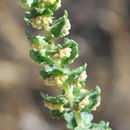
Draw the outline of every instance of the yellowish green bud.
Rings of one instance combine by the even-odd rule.
[[[47,5],[51,5],[55,4],[56,0],[41,0],[40,3],[40,4],[42,7],[43,8]],[[57,9],[61,7],[61,0],[59,0],[57,4]]]
[[[70,28],[71,30],[71,25],[69,19],[68,20],[67,18],[66,23],[64,27],[64,30],[62,35],[65,36],[67,36],[69,33]]]
[[[78,104],[77,109],[78,111],[82,110],[85,106],[89,104],[89,97],[87,96]]]
[[[53,77],[55,76],[51,76],[48,78],[44,79],[44,84],[47,86],[58,87],[62,87],[64,83],[67,78],[66,76],[59,76]]]
[[[60,59],[64,57],[70,57],[71,53],[71,48],[65,48],[60,50],[59,51],[59,52],[54,55],[53,58],[53,59],[57,60],[55,59]]]
[[[57,1],[55,0],[41,0],[41,2],[49,4],[53,4]]]
[[[39,17],[32,18],[30,21],[31,24],[33,28],[40,29],[42,29],[44,27],[49,28],[49,24],[53,23],[52,22],[52,18],[51,17],[37,16]]]
[[[37,45],[33,42],[31,42],[31,48],[34,49],[39,50],[43,50],[45,48],[42,44],[42,46]]]
[[[51,110],[60,110],[58,111],[63,112],[64,110],[64,109],[63,105],[51,103],[49,102],[44,102],[45,107],[46,107]]]
[[[83,72],[82,72],[77,81],[76,85],[79,87],[81,87],[81,86],[80,82],[85,81],[87,77],[86,71],[85,71]]]

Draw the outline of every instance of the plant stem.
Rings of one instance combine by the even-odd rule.
[[[76,119],[77,126],[83,128],[84,126],[83,120],[82,120],[80,112],[76,111],[74,111],[75,121]]]
[[[74,98],[74,97],[72,93],[71,88],[67,87],[65,90],[65,94],[70,104],[70,105],[72,109]],[[82,121],[81,115],[79,111],[74,111],[74,115],[77,125],[77,127],[83,127],[84,126],[83,119]]]
[[[73,103],[74,97],[70,88],[68,87],[66,88],[65,89],[65,94],[68,100],[71,107],[73,106]]]

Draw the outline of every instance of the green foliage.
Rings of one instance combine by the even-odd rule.
[[[82,73],[85,71],[86,71],[87,64],[85,64],[85,65],[73,70],[69,75],[68,78],[67,83],[70,84],[74,84]]]
[[[67,128],[72,129],[73,129],[78,126],[77,125],[74,115],[74,113],[73,112],[69,112],[68,114],[67,111],[64,115],[64,117],[67,123]]]
[[[96,109],[96,106],[97,108],[100,104],[100,98],[101,92],[99,87],[97,86],[95,89],[95,90],[87,92],[81,95],[77,96],[74,100],[73,105],[73,109],[77,109],[77,108],[82,101],[87,97],[88,101],[87,99],[82,109],[79,109],[82,111],[91,112],[91,111]]]
[[[101,91],[99,87],[97,85],[95,89],[96,90],[91,91],[88,93],[89,101],[88,105],[85,106],[84,111],[92,112],[90,111],[92,110],[96,110],[96,106],[97,108],[100,104],[101,96]]]
[[[43,97],[44,101],[49,102],[56,104],[67,105],[68,101],[65,97],[61,96],[54,97],[50,96],[47,95],[49,94],[45,94],[41,92],[41,96]]]
[[[61,61],[63,66],[67,65],[68,64],[73,63],[73,62],[78,56],[78,46],[77,42],[76,42],[73,40],[71,40],[67,38],[65,38],[63,46],[63,48],[67,48],[67,47],[71,48],[71,55],[68,57],[64,57]]]
[[[43,51],[39,51],[35,49],[31,49],[30,51],[30,55],[32,59],[33,59],[35,63],[40,64],[45,64],[52,65],[53,63],[53,62],[47,54]]]
[[[78,127],[77,127],[73,130],[113,130],[109,127],[109,123],[107,122],[101,121],[98,123],[93,123],[91,122],[87,125],[82,128]]]
[[[68,18],[68,12],[66,11],[64,11],[64,14],[62,18],[61,16],[58,20],[54,20],[53,22],[49,33],[51,34],[56,38],[60,38],[66,35],[65,33],[68,28],[66,28],[66,26]]]
[[[23,6],[23,7],[27,8],[31,8],[31,6],[34,0],[22,0],[20,1]]]
[[[85,126],[89,126],[93,120],[93,115],[90,113],[84,111],[82,112],[81,113],[81,117],[85,125]]]
[[[58,119],[63,118],[64,114],[64,112],[61,112],[57,110],[50,110],[50,115],[53,119],[54,118]]]
[[[95,90],[87,92],[81,95],[78,96],[74,99],[73,106],[75,110],[79,104],[80,103],[85,99],[86,99],[86,103],[85,103],[83,108],[81,110],[89,112],[91,112],[91,111],[96,109],[96,108],[100,103],[100,90],[101,89],[97,88]],[[87,100],[86,98],[87,96]]]
[[[47,48],[48,47],[48,43],[45,39],[44,37],[39,36],[35,36],[30,33],[31,32],[26,32],[27,35],[29,40],[33,43],[32,44],[36,45],[34,46],[38,48],[39,47]]]
[[[111,130],[110,126],[109,128],[109,123],[107,121],[107,123],[103,121],[101,121],[97,124],[98,123],[93,123],[91,124],[90,129],[94,129],[99,130],[99,129],[104,130]]]
[[[34,62],[42,67],[40,74],[43,80],[45,85],[50,86],[58,87],[62,90],[62,94],[58,96],[50,96],[41,92],[42,97],[45,105],[49,110],[52,118],[63,118],[66,120],[68,129],[77,130],[111,130],[108,123],[101,121],[98,123],[93,123],[93,115],[90,113],[93,111],[100,105],[101,95],[101,89],[97,86],[94,90],[89,90],[85,89],[87,76],[86,73],[87,64],[79,67],[71,71],[68,66],[69,64],[73,63],[78,56],[78,43],[72,39],[64,38],[63,44],[60,44],[56,41],[60,38],[67,36],[71,27],[68,17],[68,13],[65,9],[63,16],[57,19],[52,15],[61,7],[61,0],[20,0],[22,5],[26,10],[24,17],[25,22],[29,25],[36,29],[43,29],[46,36],[34,35],[30,32],[26,32],[28,38],[31,44],[30,55]]]
[[[53,67],[49,68],[47,66],[47,68],[40,71],[41,76],[45,79],[46,78],[50,77],[51,76],[61,76],[69,74],[68,73],[68,69],[67,68],[63,68],[63,69]]]

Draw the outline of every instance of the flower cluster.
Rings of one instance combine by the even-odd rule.
[[[46,86],[59,87],[63,87],[63,83],[65,82],[66,77],[64,76],[60,76],[54,77],[56,76],[51,76],[51,77],[44,79],[44,83]]]
[[[59,60],[65,57],[70,57],[71,53],[71,48],[67,48],[59,50],[59,52],[55,54],[54,53],[53,59],[55,60]]]
[[[43,80],[44,85],[57,88],[62,90],[62,94],[57,96],[50,96],[41,92],[41,95],[44,101],[44,105],[49,109],[50,113],[53,117],[59,118],[64,117],[67,123],[67,128],[74,130],[111,130],[108,123],[102,121],[98,123],[93,123],[93,117],[91,113],[93,111],[100,105],[101,97],[101,92],[98,86],[93,90],[89,90],[85,89],[87,76],[86,72],[87,64],[79,67],[73,70],[69,69],[68,65],[74,62],[78,55],[78,43],[71,39],[65,38],[62,44],[58,43],[56,39],[62,38],[68,35],[71,27],[70,22],[68,18],[68,12],[65,10],[63,15],[57,19],[53,16],[54,12],[58,10],[61,6],[61,0],[21,0],[21,4],[26,10],[24,17],[25,22],[29,25],[36,29],[43,29],[45,36],[36,35],[36,36],[29,32],[26,33],[31,44],[30,55],[33,61],[41,66],[40,74]]]
[[[48,29],[49,28],[49,24],[53,23],[52,22],[52,19],[50,17],[38,16],[34,18],[31,18],[30,20],[30,24],[31,24],[33,28],[40,29],[42,29],[45,25]]]

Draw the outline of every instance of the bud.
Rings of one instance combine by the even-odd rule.
[[[53,58],[54,59],[59,59],[65,57],[70,57],[71,53],[71,48],[65,48],[60,50],[59,51],[59,52],[54,55]]]
[[[90,92],[86,89],[82,89],[79,91],[83,94],[87,92]]]
[[[53,4],[57,1],[55,0],[41,0],[41,2],[49,4]]]
[[[33,0],[20,0],[20,5],[24,8],[28,10],[30,9],[33,2]]]
[[[42,5],[43,8],[46,7],[46,5],[52,5],[56,3],[55,7],[56,6],[56,9],[60,8],[61,7],[61,0],[42,0],[40,1],[40,5]],[[57,2],[57,3],[56,2]]]
[[[42,50],[40,51],[44,50],[45,47],[42,45],[37,45],[33,42],[31,40],[31,48],[37,50]]]
[[[71,48],[64,48],[66,49],[61,49],[59,52],[59,57],[61,58],[66,57],[70,57],[71,53]]]
[[[81,86],[80,82],[85,81],[87,77],[86,71],[85,71],[83,72],[82,72],[77,81],[76,85],[79,87],[81,87]]]
[[[64,109],[63,105],[59,104],[56,104],[48,102],[44,102],[45,107],[49,108],[51,110],[60,110],[58,111],[63,112],[64,110]]]
[[[89,97],[87,96],[80,102],[79,103],[76,109],[79,111],[83,109],[85,106],[89,104]]]
[[[66,36],[70,33],[69,32],[70,28],[71,30],[71,25],[69,19],[67,19],[64,27],[63,34],[61,35]]]
[[[47,28],[50,26],[48,25],[52,23],[52,18],[50,17],[37,16],[39,17],[32,18],[30,21],[31,24],[33,28],[40,29],[41,29],[45,26]]]
[[[71,27],[70,22],[68,18],[68,12],[66,11],[64,11],[64,15],[57,20],[54,21],[50,29],[50,33],[54,36],[52,37],[59,38],[60,38],[65,36],[69,34],[69,31]]]
[[[44,80],[44,84],[47,86],[58,87],[62,87],[64,82],[65,82],[65,81],[67,77],[65,76],[59,76],[53,77],[55,76],[51,76],[45,79]]]

